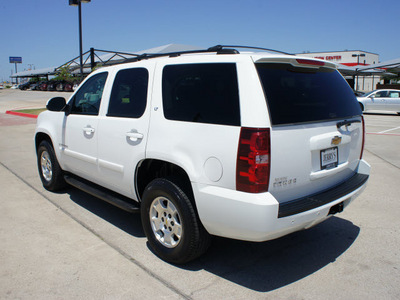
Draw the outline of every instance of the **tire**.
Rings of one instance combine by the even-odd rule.
[[[63,171],[59,165],[52,146],[48,141],[44,140],[39,145],[37,152],[37,162],[39,174],[44,188],[50,191],[57,191],[63,189],[66,185],[63,175]]]
[[[363,104],[359,102],[360,107],[362,111],[363,113],[364,111],[364,105]]]
[[[142,224],[150,247],[154,252],[158,256],[165,261],[176,264],[181,264],[186,263],[202,255],[207,249],[210,243],[210,236],[202,225],[191,201],[187,194],[170,179],[158,178],[149,183],[144,192],[141,205],[141,212]]]

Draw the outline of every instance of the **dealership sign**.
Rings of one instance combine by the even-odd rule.
[[[10,64],[11,63],[22,63],[22,57],[9,57]]]
[[[342,56],[338,55],[334,56],[331,55],[327,56],[316,56],[315,58],[324,60],[333,61],[340,61],[342,60]]]

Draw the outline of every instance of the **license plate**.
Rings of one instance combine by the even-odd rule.
[[[338,148],[336,147],[332,148],[326,149],[320,151],[321,163],[321,169],[327,169],[337,167],[338,163]]]

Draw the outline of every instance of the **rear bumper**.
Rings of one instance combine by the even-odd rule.
[[[211,234],[236,239],[252,241],[264,241],[274,239],[296,231],[309,228],[321,222],[330,217],[329,213],[331,208],[336,205],[342,203],[344,208],[354,200],[365,188],[369,177],[370,165],[361,159],[356,174],[341,184],[317,194],[297,199],[281,204],[269,193],[254,194],[194,183],[193,189],[200,218],[207,231]]]
[[[369,175],[358,173],[357,172],[354,176],[342,183],[334,187],[320,193],[296,199],[279,204],[278,218],[286,217],[307,211],[324,205],[330,203],[335,200],[343,197],[356,190],[367,182]]]

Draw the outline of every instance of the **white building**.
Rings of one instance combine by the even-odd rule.
[[[340,64],[351,67],[366,66],[373,64],[379,63],[379,55],[377,54],[364,51],[356,50],[352,50],[350,51],[321,52],[311,52],[298,54],[298,55],[315,58],[331,61]],[[353,88],[358,91],[363,91],[367,92],[376,89],[376,86],[381,80],[380,76],[355,76],[355,78],[350,77],[346,77],[346,79]]]

